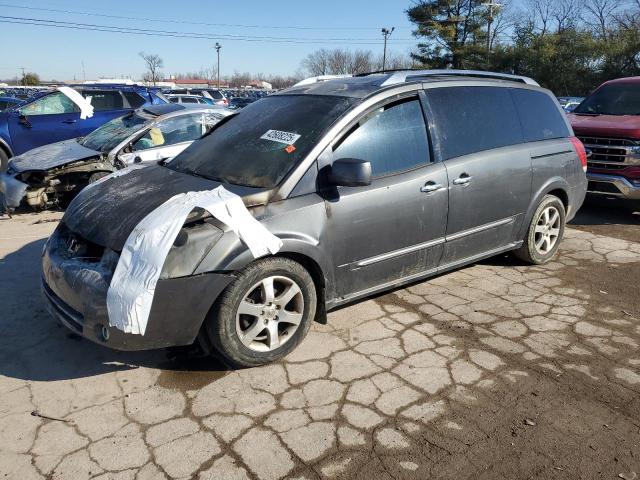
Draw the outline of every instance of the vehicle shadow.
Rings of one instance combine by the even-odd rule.
[[[197,355],[191,348],[167,349],[144,352],[118,352],[93,343],[74,334],[51,317],[40,295],[40,263],[41,253],[45,240],[41,239],[30,243],[0,259],[0,376],[31,381],[53,381],[89,377],[117,371],[124,371],[142,367],[155,368],[176,372],[204,372],[215,377],[228,370],[221,362],[213,358]]]
[[[569,224],[576,226],[607,225],[640,225],[640,202],[635,202],[609,198],[588,197],[581,209],[577,212],[576,216]]]

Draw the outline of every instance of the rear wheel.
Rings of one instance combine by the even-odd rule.
[[[236,278],[221,295],[205,322],[205,333],[211,343],[222,356],[227,363],[234,367],[251,367],[275,361],[290,353],[305,337],[315,316],[317,300],[316,289],[311,277],[304,267],[290,259],[275,257],[257,261],[238,274]]]
[[[565,210],[564,205],[560,199],[552,195],[546,195],[543,199],[533,215],[526,238],[523,245],[515,252],[516,256],[527,262],[534,264],[543,264],[549,262],[557,252],[561,240],[563,236],[565,225]]]

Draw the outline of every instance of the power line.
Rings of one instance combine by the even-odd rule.
[[[317,27],[289,25],[263,25],[241,24],[216,23],[171,19],[150,18],[109,14],[93,12],[39,7],[28,7],[20,5],[0,3],[0,7],[12,8],[50,12],[81,15],[117,19],[146,21],[151,22],[197,25],[219,27],[248,28],[276,29],[297,30],[346,30],[350,31],[357,30],[376,30],[376,27]]]
[[[366,38],[322,38],[288,37],[256,36],[228,34],[210,34],[199,32],[189,32],[165,30],[143,29],[132,27],[121,27],[117,26],[72,22],[25,17],[16,17],[4,15],[0,17],[2,23],[12,23],[73,29],[79,30],[100,31],[115,33],[126,33],[139,35],[172,37],[177,38],[212,39],[223,39],[258,42],[313,44],[331,44],[348,42],[357,45],[375,45],[377,40]],[[415,43],[413,39],[401,39],[395,41]]]

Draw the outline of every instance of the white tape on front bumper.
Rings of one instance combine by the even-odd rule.
[[[63,86],[64,87],[58,87],[57,90],[64,94],[76,104],[80,109],[80,119],[84,119],[92,117],[94,113],[94,108],[91,104],[90,100],[84,97],[78,92],[72,88]]]
[[[135,228],[128,237],[121,254],[107,294],[107,306],[110,325],[128,333],[145,335],[157,282],[168,254],[189,213],[196,207],[203,208],[234,231],[247,246],[255,258],[278,252],[282,245],[281,240],[272,234],[249,213],[241,198],[220,186],[213,190],[185,193],[174,196],[147,215]]]

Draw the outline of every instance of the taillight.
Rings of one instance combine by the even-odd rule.
[[[569,138],[574,147],[579,158],[584,172],[588,171],[587,170],[587,153],[585,148],[582,142],[578,138],[574,136]]]

